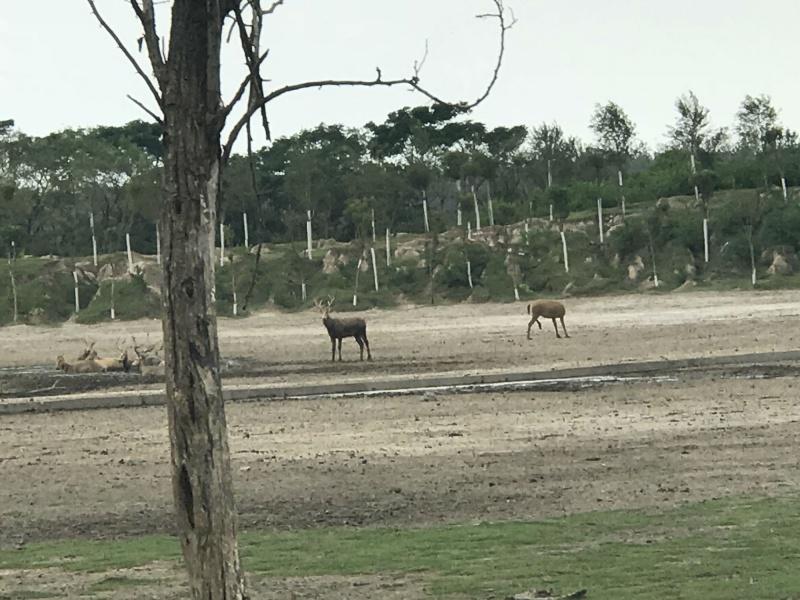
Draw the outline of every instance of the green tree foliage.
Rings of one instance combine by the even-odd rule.
[[[596,134],[599,148],[607,154],[611,162],[621,168],[634,153],[635,127],[632,121],[620,106],[610,100],[606,105],[597,105],[591,119],[590,127]]]

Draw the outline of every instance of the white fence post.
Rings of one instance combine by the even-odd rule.
[[[703,222],[704,247],[704,259],[705,263],[709,263],[709,250],[708,227],[708,219],[704,217]]]
[[[376,232],[375,215],[375,211],[373,207],[371,210],[371,216],[372,236],[373,244],[377,243],[376,242]]]
[[[111,320],[115,320],[116,316],[115,311],[115,283],[112,278],[110,288],[110,316]]]
[[[73,270],[74,288],[75,313],[78,314],[80,310],[79,294],[78,281],[78,275],[76,270]]]
[[[220,267],[224,267],[225,248],[224,225],[222,221],[219,222],[220,248]]]
[[[89,216],[92,241],[93,259],[93,263],[95,267],[98,266],[97,247],[96,237],[95,233],[94,218],[92,211]]]
[[[248,219],[247,212],[243,212],[243,220],[244,242],[245,248],[249,248],[249,234]]]
[[[307,234],[307,257],[310,261],[312,258],[312,227],[311,222],[312,214],[309,209],[307,212],[307,228],[306,226]]]
[[[598,197],[597,202],[598,217],[599,235],[600,244],[604,244],[604,229],[602,209],[602,198]]]
[[[619,186],[621,190],[621,205],[623,219],[626,215],[626,201],[623,186],[623,175],[621,170],[618,170],[618,178]]]
[[[562,247],[564,262],[565,272],[569,274],[569,264],[567,244],[566,240],[565,233],[562,228],[560,235],[562,243]]]
[[[471,188],[474,204],[475,215],[476,221],[476,229],[480,230],[481,226],[479,207],[478,203],[477,196],[474,185],[472,185]]]
[[[126,232],[126,245],[128,265],[128,272],[133,275],[133,264],[131,247],[130,234]]]
[[[355,279],[353,299],[353,306],[357,308],[358,281],[361,267],[363,261],[363,257],[360,257],[357,264]]]
[[[425,233],[429,233],[430,231],[428,214],[428,210],[427,195],[425,190],[422,190],[423,204],[424,227]]]
[[[157,264],[161,265],[161,252],[160,245],[161,247],[160,238],[160,227],[158,222],[156,222],[156,252]]]
[[[495,225],[493,210],[493,203],[491,193],[490,184],[487,180],[487,200],[489,216],[489,222],[492,227]]]
[[[377,268],[376,259],[376,255],[374,247],[371,247],[370,250],[372,262],[372,267],[374,279],[374,288],[377,293],[379,290],[379,285]]]
[[[388,227],[386,229],[385,241],[386,249],[386,261],[387,267],[391,266],[391,256],[390,235],[390,231]]]
[[[466,260],[467,271],[468,283],[470,288],[473,289],[473,282],[472,277],[471,264],[470,260]]]
[[[788,193],[786,181],[785,177],[781,177],[781,182],[783,197],[785,202],[788,202]]]

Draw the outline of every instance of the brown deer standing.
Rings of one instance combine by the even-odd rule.
[[[534,323],[538,324],[540,331],[542,327],[539,317],[552,319],[554,325],[557,338],[561,338],[556,321],[556,318],[560,320],[566,338],[570,337],[567,332],[564,322],[565,308],[560,302],[549,300],[541,300],[528,304],[527,308],[528,314],[532,316],[528,325],[527,334],[527,339],[531,339],[530,329]]]
[[[330,316],[330,310],[336,298],[330,297],[325,303],[319,300],[314,301],[315,306],[322,312],[323,316],[322,322],[327,330],[331,340],[332,346],[332,361],[335,361],[337,341],[338,341],[339,362],[342,360],[341,353],[342,339],[348,337],[353,337],[359,345],[360,351],[360,357],[363,362],[364,358],[364,347],[366,346],[368,356],[368,360],[372,360],[366,332],[366,323],[365,319],[358,317],[334,318]]]

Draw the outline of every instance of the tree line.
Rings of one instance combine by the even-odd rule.
[[[247,212],[250,241],[282,242],[305,238],[307,211],[311,211],[316,236],[346,240],[370,237],[373,219],[381,231],[441,231],[455,225],[504,224],[534,217],[563,220],[571,214],[592,210],[599,196],[606,207],[651,202],[661,197],[696,194],[704,204],[716,190],[789,186],[800,181],[800,145],[796,132],[782,126],[775,106],[767,95],[745,97],[732,127],[713,127],[708,110],[691,91],[675,100],[676,117],[667,130],[664,147],[651,151],[637,138],[635,123],[614,101],[596,106],[589,120],[595,137],[588,143],[568,134],[556,123],[490,128],[451,105],[418,106],[394,111],[381,123],[370,122],[359,128],[323,124],[276,141],[252,154],[232,156],[224,173],[218,210],[230,244],[244,243],[243,215]],[[155,253],[162,161],[161,127],[157,124],[135,121],[125,125],[61,131],[42,137],[31,137],[5,123],[0,132],[0,244],[31,254],[88,255],[91,251],[90,214],[94,224],[100,253],[122,250],[128,232],[137,251]]]

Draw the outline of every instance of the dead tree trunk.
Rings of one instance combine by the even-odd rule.
[[[220,112],[220,51],[222,16],[219,3],[178,0],[174,3],[167,67],[161,80],[164,104],[165,195],[161,216],[164,256],[162,293],[163,323],[173,487],[180,540],[194,599],[245,599],[243,574],[240,566],[236,534],[237,527],[230,466],[230,458],[220,377],[216,313],[213,294],[216,212],[220,170],[220,138],[221,118],[213,118]]]

